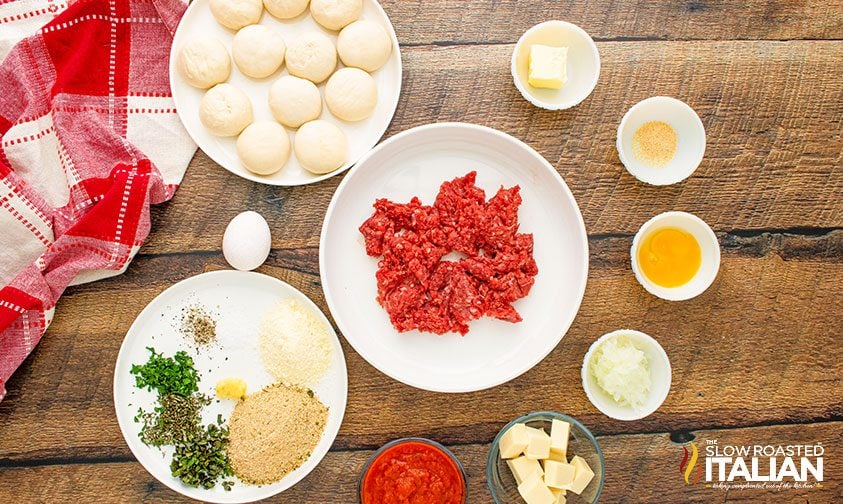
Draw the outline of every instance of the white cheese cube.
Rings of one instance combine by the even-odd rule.
[[[543,471],[541,466],[537,460],[528,458],[526,456],[522,456],[513,459],[505,460],[517,483],[520,484],[535,472],[541,477],[543,476]]]
[[[526,425],[522,423],[516,423],[505,432],[499,443],[500,454],[502,458],[507,459],[517,457],[523,453],[529,442],[529,438]]]
[[[574,456],[571,461],[571,465],[575,467],[575,472],[574,479],[570,486],[567,489],[579,495],[588,485],[591,481],[594,475],[593,471],[584,459],[579,456]]]
[[[551,438],[543,430],[530,427],[527,427],[529,442],[524,452],[527,457],[535,459],[547,459],[550,455]]]
[[[547,460],[552,460],[565,463],[568,463],[568,461],[565,453],[562,453],[553,451],[552,446],[550,455]]]
[[[541,477],[538,473],[532,473],[530,477],[518,485],[518,492],[527,504],[554,504],[556,500],[554,496],[544,483]]]
[[[562,489],[557,489],[550,487],[549,488],[555,499],[554,504],[566,504],[566,491]]]
[[[557,419],[553,419],[551,427],[551,451],[561,455],[565,457],[567,453],[568,444],[570,432],[570,423],[562,421]]]
[[[559,489],[566,489],[570,487],[574,480],[575,474],[575,467],[569,464],[552,460],[546,460],[544,464],[544,482],[547,486]]]

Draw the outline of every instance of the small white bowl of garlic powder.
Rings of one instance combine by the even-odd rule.
[[[625,421],[637,420],[645,417],[656,411],[664,401],[669,393],[671,382],[671,368],[668,356],[660,344],[651,336],[635,330],[623,329],[605,334],[592,344],[585,356],[582,368],[582,384],[587,396],[593,405],[604,414],[612,418]]]

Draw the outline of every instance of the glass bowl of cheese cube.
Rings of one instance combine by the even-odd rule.
[[[497,504],[569,504],[597,502],[603,486],[604,474],[604,459],[600,447],[592,433],[578,421],[564,414],[547,411],[539,411],[522,416],[507,424],[496,437],[492,444],[487,461],[487,480],[492,497]]]

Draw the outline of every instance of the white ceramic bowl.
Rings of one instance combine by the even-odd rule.
[[[410,386],[437,392],[471,392],[496,386],[512,379],[532,368],[557,346],[575,318],[585,290],[588,271],[588,242],[583,220],[574,197],[556,170],[537,152],[514,137],[487,127],[461,123],[435,123],[410,129],[393,136],[365,155],[340,183],[325,214],[320,243],[320,274],[326,301],[341,333],[356,351],[376,369]],[[519,185],[522,203],[518,211],[520,232],[534,234],[534,256],[539,272],[528,296],[513,303],[523,320],[516,324],[488,317],[472,321],[465,337],[455,333],[440,335],[416,331],[398,333],[378,300],[376,273],[380,259],[368,256],[359,226],[372,215],[374,202],[380,197],[403,203],[418,195],[424,204],[432,204],[443,182],[477,171],[477,184],[490,197],[501,187]]]
[[[641,419],[653,413],[662,405],[670,390],[672,372],[669,358],[660,344],[652,337],[642,332],[628,329],[622,329],[610,332],[602,336],[591,345],[584,359],[581,373],[583,387],[588,398],[595,407],[607,416],[619,420],[628,421]],[[618,335],[627,335],[636,348],[644,352],[649,363],[652,382],[650,391],[645,404],[642,408],[636,408],[620,405],[598,385],[596,378],[589,371],[589,364],[597,347],[603,342]]]
[[[716,236],[710,227],[700,218],[690,213],[674,211],[669,211],[658,215],[643,224],[634,237],[630,252],[632,268],[637,280],[647,291],[656,296],[669,301],[681,301],[693,298],[704,292],[713,282],[718,274],[720,262],[720,247]],[[701,265],[695,276],[686,284],[676,287],[662,287],[649,280],[640,269],[637,260],[638,249],[647,234],[664,227],[672,227],[681,229],[692,234],[701,248]]]
[[[590,95],[597,83],[600,72],[600,56],[595,43],[583,29],[574,24],[563,21],[554,20],[541,23],[532,27],[520,37],[514,48],[511,61],[511,71],[516,87],[524,98],[537,107],[549,110],[558,110],[567,109],[577,105]],[[568,81],[560,90],[531,87],[528,83],[528,60],[530,49],[532,44],[541,44],[559,47],[568,47],[567,72]]]
[[[691,107],[678,99],[662,96],[656,96],[644,100],[631,107],[622,119],[618,128],[616,145],[620,159],[629,173],[639,180],[652,185],[670,185],[684,180],[696,170],[704,156],[706,141],[705,129],[699,117]],[[677,133],[677,149],[674,157],[665,167],[651,167],[636,160],[632,151],[632,138],[638,128],[649,121],[661,121],[670,125]]]

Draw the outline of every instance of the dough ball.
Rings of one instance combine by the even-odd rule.
[[[340,58],[346,66],[355,67],[372,72],[382,67],[387,61],[392,51],[393,42],[390,36],[381,24],[372,21],[360,20],[352,23],[345,27],[339,34],[337,42],[337,50]]]
[[[288,159],[290,154],[290,144],[287,132],[281,125],[274,121],[265,120],[255,122],[246,127],[238,138],[236,144],[237,152],[243,164],[249,171],[261,175],[269,175],[281,169]]]
[[[217,22],[226,27],[234,30],[238,30],[248,25],[257,23],[260,19],[263,9],[263,5],[261,0],[210,0],[210,9]]]
[[[295,40],[288,46],[286,57],[287,69],[291,75],[307,79],[317,84],[321,83],[331,75],[336,67],[337,60],[336,49],[330,38],[320,32],[308,32]]]
[[[310,0],[263,0],[264,6],[269,13],[279,19],[289,19],[297,17],[305,11]]]
[[[217,136],[233,136],[237,135],[252,122],[253,118],[252,106],[248,97],[242,90],[228,83],[221,83],[208,90],[201,100],[199,112],[202,124],[207,128],[209,132]]]
[[[325,98],[327,106],[333,115],[345,121],[360,121],[372,115],[377,103],[377,89],[374,79],[366,72],[357,68],[346,67],[339,70],[332,75],[325,86]]]
[[[294,150],[297,158],[302,167],[315,174],[324,174],[338,169],[345,163],[347,156],[347,142],[346,137],[342,130],[333,124],[323,120],[316,120],[303,124],[296,134],[294,141]]]
[[[330,30],[339,30],[359,18],[362,12],[362,0],[312,0],[310,8],[312,17],[321,25]]]
[[[269,105],[273,115],[280,123],[292,128],[297,128],[306,122],[318,119],[322,110],[322,98],[318,88],[311,81],[293,76],[283,76],[272,85],[269,92]]]
[[[231,69],[230,57],[226,48],[219,40],[208,37],[197,37],[186,42],[179,52],[177,64],[181,73],[189,85],[202,89],[206,89],[228,79]]]
[[[239,30],[233,39],[232,52],[235,63],[242,73],[253,78],[264,78],[275,72],[282,64],[286,50],[286,45],[280,33],[263,25],[249,25]]]

